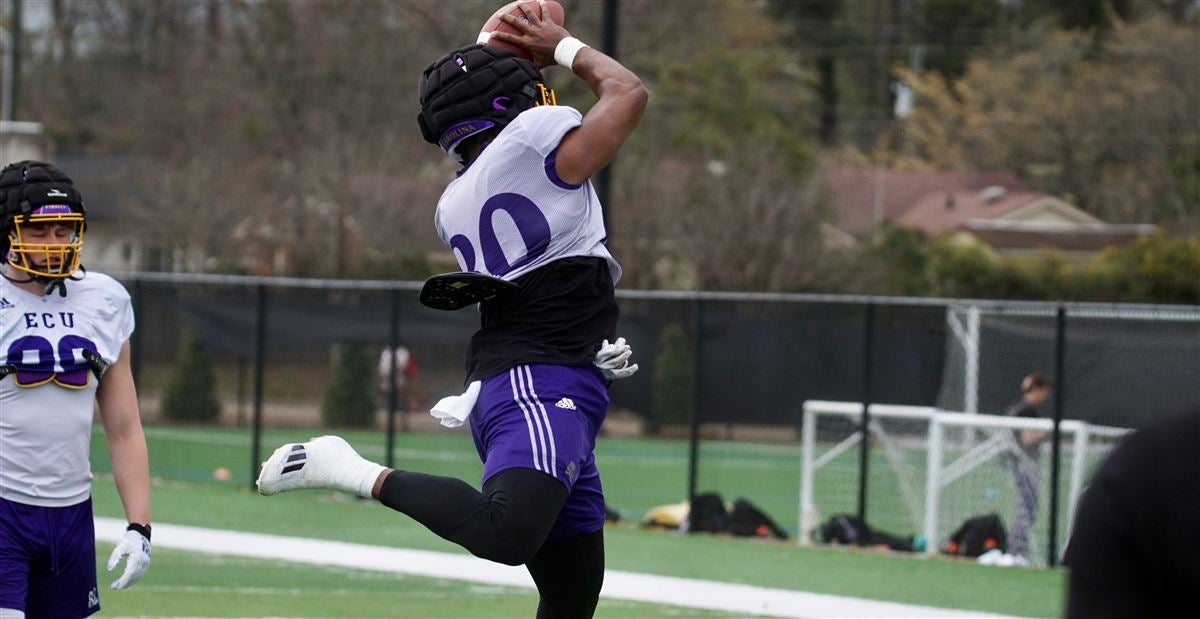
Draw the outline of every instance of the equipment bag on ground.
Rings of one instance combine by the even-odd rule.
[[[692,533],[699,532],[728,532],[730,524],[729,513],[720,494],[714,492],[696,494],[691,502],[687,523],[687,531]]]
[[[999,548],[1003,552],[1007,551],[1006,531],[1000,517],[996,512],[967,519],[952,535],[941,551],[945,554],[960,556],[976,557],[990,550]]]
[[[886,546],[888,549],[907,552],[923,550],[925,542],[922,536],[904,537],[873,529],[864,521],[856,516],[848,514],[835,514],[813,532],[816,540],[823,543],[862,546]]]
[[[774,537],[780,539],[787,539],[789,534],[781,528],[766,514],[748,500],[743,498],[737,498],[730,516],[730,533],[735,536],[760,537]]]

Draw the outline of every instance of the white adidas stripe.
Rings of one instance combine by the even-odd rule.
[[[521,400],[517,389],[515,368],[509,370],[510,382],[514,400],[520,407],[524,414],[529,432],[532,456],[533,460],[534,468],[539,471],[543,471],[538,458],[539,453],[536,440],[534,434],[534,429],[530,414]]]
[[[528,379],[528,386],[532,402],[540,412],[546,428],[550,445],[551,465],[550,470],[553,476],[557,478],[556,444],[553,431],[547,411],[534,390],[532,373],[528,365],[522,367]]]
[[[523,411],[527,405],[532,417],[534,425],[537,431],[540,443],[541,453],[542,471],[554,475],[554,471],[550,468],[547,453],[546,431],[536,406],[531,400],[529,396],[524,374],[522,371],[523,366],[519,366],[513,369],[517,372],[517,383],[520,390],[520,397],[524,399],[521,403]]]

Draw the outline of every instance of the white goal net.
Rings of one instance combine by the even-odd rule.
[[[926,541],[925,553],[936,553],[961,524],[972,517],[994,513],[1000,516],[1009,536],[1008,544],[1034,564],[1044,564],[1048,553],[1050,510],[1051,440],[1043,440],[1035,450],[1022,448],[1017,438],[1020,431],[1052,433],[1053,420],[953,412],[927,407],[872,404],[867,435],[869,469],[866,520],[872,528],[903,537],[922,534]],[[801,543],[810,543],[812,531],[835,513],[856,513],[859,487],[862,403],[807,400],[804,404],[799,528]],[[1061,552],[1067,539],[1077,500],[1090,475],[1128,429],[1094,425],[1076,420],[1065,420],[1060,424],[1061,450],[1057,544]]]

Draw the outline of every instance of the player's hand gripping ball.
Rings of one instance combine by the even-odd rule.
[[[518,45],[508,42],[499,40],[491,36],[493,32],[501,32],[520,36],[524,34],[515,27],[503,21],[500,16],[507,14],[527,22],[526,11],[535,12],[543,11],[540,5],[545,4],[545,15],[548,20],[561,27],[565,22],[565,13],[561,4],[554,0],[517,0],[507,4],[492,14],[482,27],[476,43],[503,48],[513,52],[520,57],[532,61],[532,56],[528,50]],[[546,68],[539,65],[539,69]],[[525,6],[524,12],[521,5]]]

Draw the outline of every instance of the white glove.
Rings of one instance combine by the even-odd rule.
[[[623,337],[610,344],[606,338],[596,355],[594,363],[600,370],[605,379],[610,381],[630,377],[640,368],[637,364],[629,365],[628,361],[632,354],[632,350]]]
[[[111,584],[111,588],[115,590],[125,589],[132,585],[144,576],[148,569],[151,558],[151,547],[150,540],[137,531],[127,530],[111,554],[107,564],[107,570],[112,571],[117,565],[122,557],[128,555],[125,570],[121,577]]]

